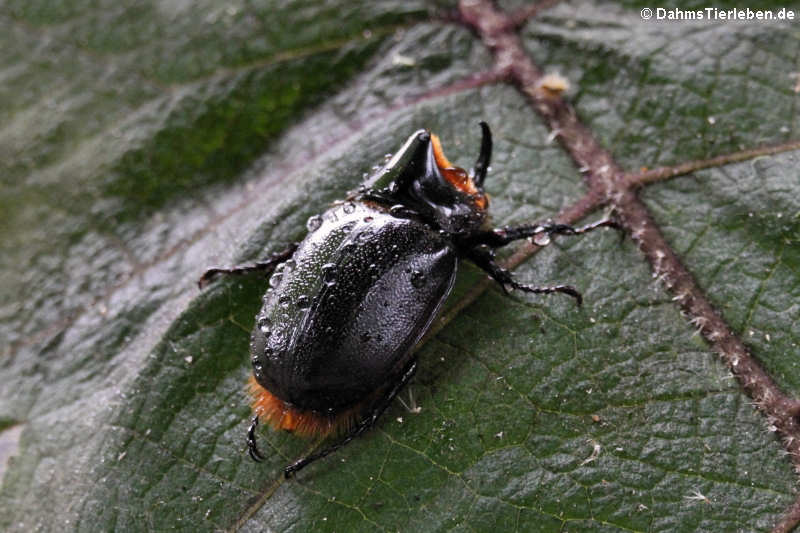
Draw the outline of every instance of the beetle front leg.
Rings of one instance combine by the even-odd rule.
[[[560,285],[539,287],[519,283],[515,280],[510,272],[496,263],[494,259],[494,253],[485,246],[481,246],[472,249],[467,253],[467,257],[499,283],[506,293],[508,287],[530,293],[546,294],[557,292],[563,293],[575,298],[578,306],[582,306],[582,295],[572,285]]]
[[[376,422],[389,406],[403,387],[409,382],[416,372],[417,368],[417,363],[416,359],[412,359],[400,377],[388,391],[386,395],[373,406],[371,413],[363,419],[340,441],[318,452],[304,457],[285,468],[283,476],[287,479],[292,477],[295,473],[314,461],[322,458],[337,450],[368,430],[374,426]]]
[[[579,227],[575,227],[563,224],[548,222],[541,224],[529,224],[512,227],[508,226],[478,233],[469,240],[475,245],[485,244],[493,248],[504,246],[514,241],[532,237],[536,243],[542,246],[549,244],[549,240],[552,235],[580,235],[602,227],[620,228],[619,223],[612,218],[607,218]],[[536,240],[537,235],[546,237],[546,241]]]
[[[285,261],[291,257],[297,249],[300,244],[294,243],[284,250],[273,254],[267,260],[248,265],[244,265],[228,268],[213,268],[208,270],[202,275],[198,281],[198,286],[201,290],[220,275],[241,275],[256,272],[263,272],[268,273],[275,269],[277,265]]]

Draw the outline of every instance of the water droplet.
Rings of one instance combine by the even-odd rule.
[[[533,237],[533,242],[540,246],[545,246],[551,243],[551,239],[548,233],[543,232],[541,233],[536,233]]]
[[[269,284],[271,288],[275,288],[280,284],[282,277],[282,272],[277,271],[270,277],[269,282]]]
[[[269,336],[270,332],[270,327],[272,324],[269,318],[265,316],[261,315],[257,320],[257,324],[259,329],[265,336]]]
[[[314,215],[307,220],[306,228],[310,232],[316,231],[322,224],[322,217],[319,215]]]
[[[344,234],[348,234],[349,233],[353,230],[357,223],[354,221],[346,224],[342,226],[341,230]]]
[[[279,298],[278,303],[283,307],[288,307],[291,302],[291,298],[289,296],[285,295]]]
[[[373,234],[372,231],[363,231],[357,235],[356,239],[359,243],[363,243],[367,242],[372,239]]]
[[[352,202],[346,202],[343,206],[343,210],[345,214],[350,214],[354,212],[356,208],[356,205]]]
[[[323,281],[327,286],[331,286],[335,285],[338,273],[336,265],[332,263],[328,263],[322,266],[322,277]]]
[[[425,281],[425,277],[424,273],[419,270],[413,270],[411,277],[411,284],[416,288],[420,288],[424,285]]]
[[[297,306],[301,309],[306,309],[310,307],[311,303],[309,297],[305,295],[302,295],[297,298]]]
[[[287,259],[283,264],[284,268],[283,269],[284,274],[287,274],[296,267],[296,261],[292,259]]]
[[[374,220],[374,218],[370,216],[366,216],[368,217],[364,217],[364,219],[363,219],[365,223],[368,223]]]

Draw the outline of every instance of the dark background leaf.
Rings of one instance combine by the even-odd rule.
[[[524,222],[552,216],[584,192],[579,174],[517,90],[502,84],[450,93],[441,89],[491,67],[491,57],[474,33],[436,18],[449,6],[386,1],[356,3],[156,2],[125,6],[75,2],[7,2],[0,7],[0,160],[3,188],[0,198],[0,336],[3,340],[0,415],[4,448],[12,451],[0,491],[0,526],[8,530],[115,529],[374,530],[764,530],[795,497],[795,478],[767,424],[656,282],[636,249],[609,232],[556,243],[517,270],[520,279],[574,284],[584,291],[584,309],[560,298],[507,297],[492,287],[421,349],[422,368],[410,389],[422,413],[410,414],[397,401],[374,431],[287,483],[280,483],[280,469],[309,448],[310,442],[264,430],[260,436],[269,461],[255,466],[242,450],[247,418],[248,335],[266,283],[258,279],[230,280],[198,292],[194,283],[207,265],[259,258],[305,235],[305,220],[342,195],[419,126],[439,132],[450,158],[467,166],[478,148],[477,119],[489,120],[496,135],[496,154],[487,184],[496,223]],[[781,24],[646,24],[633,7],[571,3],[548,10],[521,32],[535,61],[568,76],[579,115],[627,168],[675,163],[794,137],[797,35]],[[643,197],[676,249],[726,318],[786,390],[797,393],[799,193],[795,153],[713,169],[648,188]],[[472,266],[463,264],[451,305],[482,277]]]

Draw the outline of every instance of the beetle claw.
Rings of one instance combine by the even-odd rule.
[[[252,460],[256,462],[262,462],[265,458],[258,448],[256,440],[255,432],[259,422],[258,416],[256,414],[253,418],[247,433],[247,437],[248,453]]]
[[[259,451],[255,445],[251,449],[250,447],[248,451],[249,455],[253,461],[258,463],[263,462],[264,458]]]

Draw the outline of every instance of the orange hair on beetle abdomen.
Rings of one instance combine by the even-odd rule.
[[[334,433],[344,432],[352,427],[361,411],[361,405],[357,405],[332,416],[325,415],[309,410],[302,410],[285,402],[273,394],[256,381],[255,377],[251,375],[248,381],[248,391],[252,399],[251,406],[255,414],[267,422],[273,429],[289,431],[301,436],[327,436]]]

